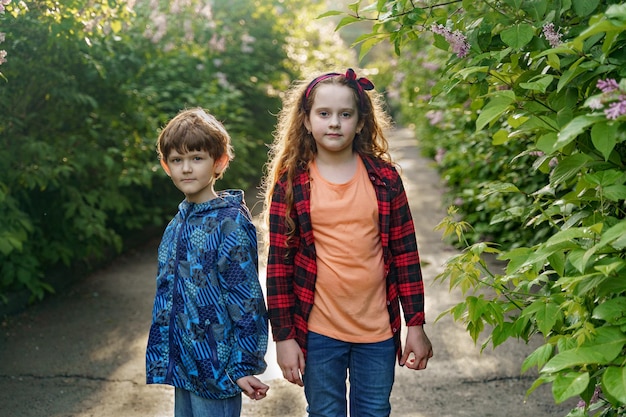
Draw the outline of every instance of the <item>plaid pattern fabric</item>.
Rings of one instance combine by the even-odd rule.
[[[282,178],[275,186],[270,208],[269,225],[270,244],[267,269],[267,297],[268,309],[274,340],[279,341],[295,338],[306,356],[307,324],[314,299],[317,268],[315,247],[310,215],[310,184],[308,170],[300,169],[294,179],[293,188],[295,205],[290,214],[296,225],[296,233],[287,246],[286,241],[287,231],[285,221],[286,210],[285,199],[286,179]],[[407,326],[425,324],[424,307],[424,289],[414,226],[402,180],[393,166],[377,158],[361,155],[378,200],[379,221],[386,276],[387,302],[391,327],[399,356],[401,352],[400,332],[401,322],[400,302]]]

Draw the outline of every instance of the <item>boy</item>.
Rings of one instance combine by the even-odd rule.
[[[221,123],[201,108],[184,110],[170,121],[158,137],[157,149],[163,169],[186,198],[179,205],[179,211],[166,228],[158,252],[157,286],[146,356],[147,383],[169,384],[175,387],[175,417],[239,416],[241,411],[241,391],[254,400],[263,399],[269,387],[254,376],[263,372],[267,366],[264,360],[267,344],[267,313],[258,277],[258,265],[256,231],[240,190],[214,191],[214,183],[223,174],[233,156],[229,135]]]

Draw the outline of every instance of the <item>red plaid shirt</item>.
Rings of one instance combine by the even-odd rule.
[[[313,305],[317,272],[315,247],[310,214],[310,184],[308,170],[302,169],[297,172],[293,182],[293,188],[295,205],[290,214],[297,228],[288,248],[285,243],[287,234],[285,219],[286,210],[285,197],[286,181],[284,177],[274,187],[269,219],[270,244],[267,269],[267,297],[268,309],[274,340],[281,341],[295,338],[306,356],[308,318]],[[361,155],[378,200],[379,222],[386,277],[387,301],[391,327],[399,356],[401,351],[400,332],[401,322],[400,301],[407,326],[423,325],[425,321],[424,310],[424,290],[413,221],[401,178],[393,166],[377,158]]]

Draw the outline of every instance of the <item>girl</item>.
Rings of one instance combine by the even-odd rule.
[[[267,272],[267,296],[269,316],[277,351],[277,360],[286,380],[304,387],[310,416],[347,416],[346,378],[349,373],[351,416],[386,416],[391,413],[389,400],[394,378],[395,359],[412,369],[424,369],[433,353],[431,344],[423,329],[424,319],[423,285],[413,222],[400,176],[392,165],[383,131],[389,124],[389,119],[382,111],[378,97],[367,92],[375,87],[368,79],[358,77],[351,68],[345,74],[327,73],[289,91],[279,116],[265,182],[265,213],[269,228],[269,250]],[[408,328],[404,352],[400,342],[400,301]]]

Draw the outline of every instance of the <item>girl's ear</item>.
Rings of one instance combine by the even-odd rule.
[[[171,172],[166,162],[162,159],[160,159],[160,163],[162,167],[163,168],[167,175],[171,177]]]
[[[360,120],[357,125],[357,130],[356,128],[357,133],[360,133],[362,129],[364,126],[365,122],[364,120]]]
[[[307,115],[304,119],[304,125],[308,133],[309,131],[309,134],[312,130],[311,124],[308,116]]]

